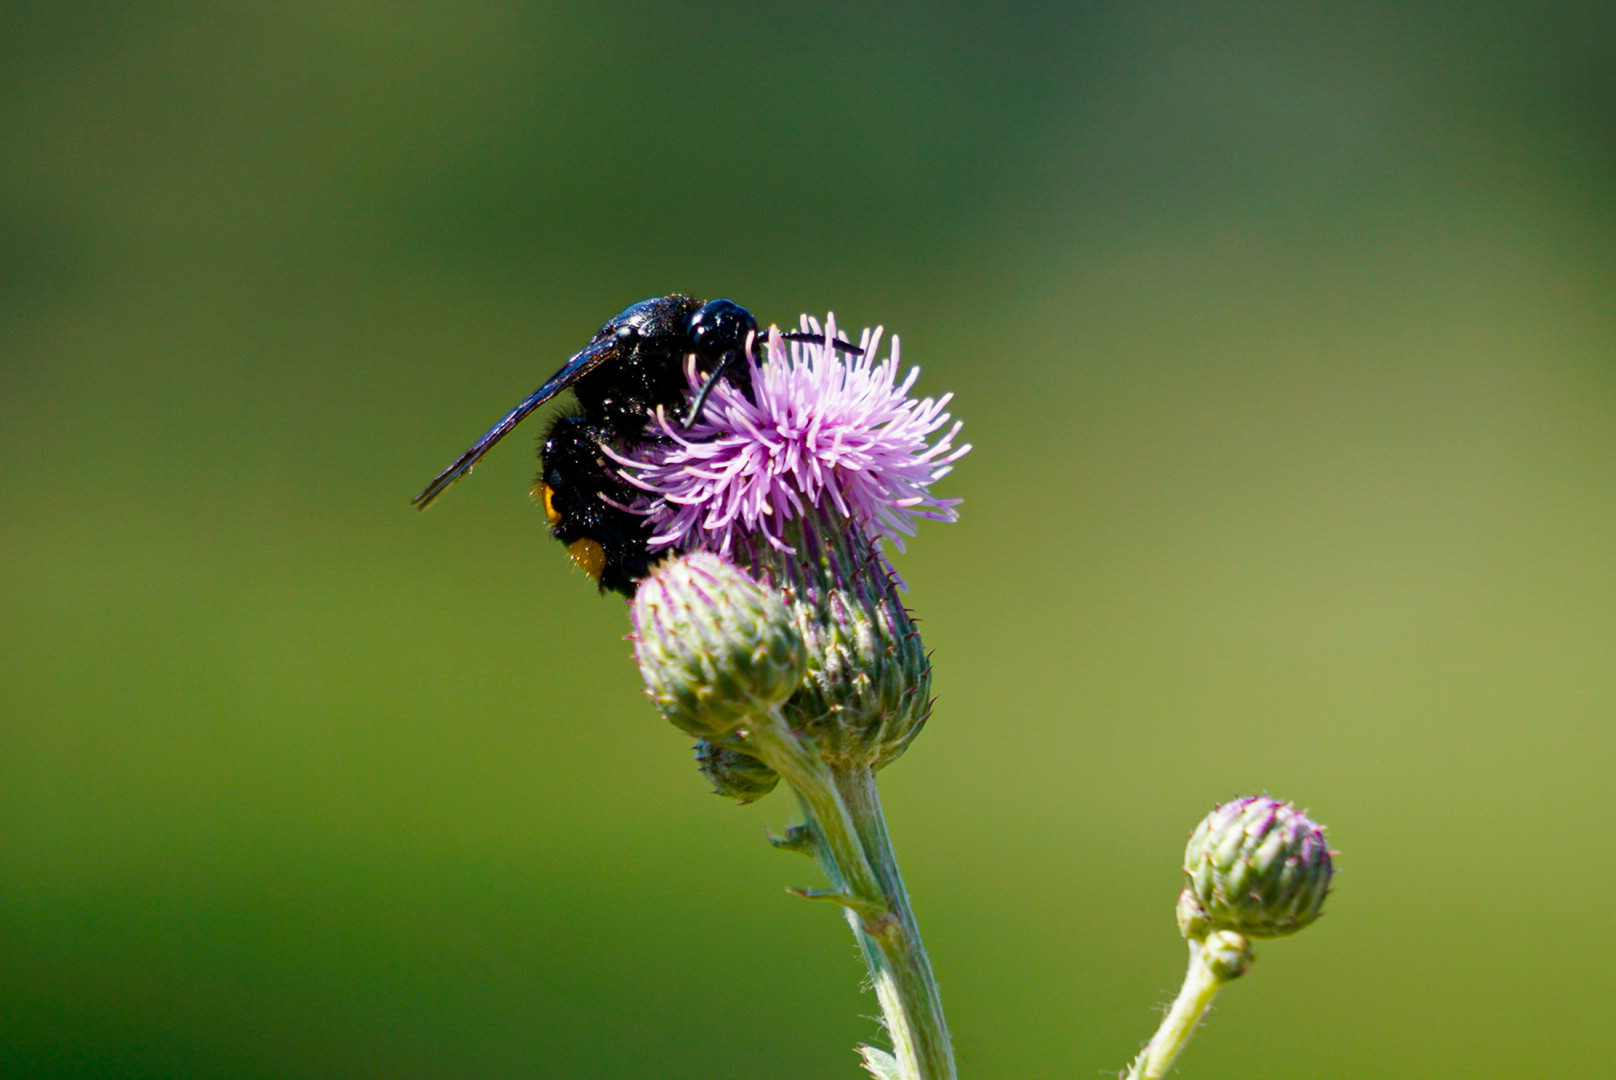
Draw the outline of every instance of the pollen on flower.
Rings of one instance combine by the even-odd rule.
[[[909,395],[920,371],[912,367],[900,380],[899,341],[892,337],[887,357],[876,360],[882,329],[864,330],[859,339],[860,354],[845,353],[828,343],[838,340],[833,317],[824,325],[804,315],[801,328],[815,340],[787,341],[771,329],[763,362],[752,367],[752,395],[726,379],[714,386],[700,418],[688,429],[660,416],[660,440],[635,448],[636,458],[616,456],[626,478],[648,496],[640,508],[652,523],[651,550],[709,550],[727,554],[740,536],[756,535],[785,550],[785,524],[817,508],[862,526],[872,538],[888,538],[902,551],[902,537],[914,534],[919,519],[955,521],[958,499],[939,498],[929,490],[971,447],[953,442],[961,427],[945,409],[951,397],[917,399]],[[692,392],[699,385],[691,369]]]

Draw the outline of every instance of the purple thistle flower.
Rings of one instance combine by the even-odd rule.
[[[662,440],[637,449],[638,460],[613,454],[628,480],[648,495],[641,509],[653,522],[652,550],[709,550],[728,555],[739,537],[759,535],[777,550],[791,551],[784,538],[786,524],[818,508],[860,525],[872,540],[886,537],[903,551],[902,537],[914,534],[918,519],[955,521],[958,499],[939,498],[929,490],[971,446],[952,444],[961,426],[945,410],[952,395],[917,400],[908,395],[920,372],[915,367],[899,382],[899,342],[893,336],[887,359],[875,360],[882,330],[865,330],[858,341],[863,353],[848,357],[826,343],[837,339],[833,317],[824,325],[804,315],[801,326],[818,340],[788,342],[771,329],[764,363],[752,366],[752,396],[726,379],[714,387],[698,422],[683,430],[659,416]],[[699,386],[691,370],[692,393]]]

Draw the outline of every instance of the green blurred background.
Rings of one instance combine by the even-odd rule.
[[[929,526],[899,563],[938,665],[934,722],[883,784],[968,1078],[1109,1076],[1146,1037],[1183,971],[1172,911],[1184,834],[1216,800],[1264,788],[1313,809],[1343,853],[1328,919],[1297,939],[1268,944],[1181,1065],[1187,1078],[1606,1075],[1616,1054],[1613,803],[1616,779],[1616,11],[1610,4],[912,4],[4,2],[0,25],[0,1073],[24,1078],[856,1077],[851,1044],[878,1034],[851,941],[834,912],[784,895],[815,874],[762,839],[793,816],[785,797],[740,810],[705,793],[685,745],[639,698],[622,609],[569,569],[528,498],[535,423],[424,516],[407,499],[625,304],[675,290],[738,299],[768,323],[819,311],[898,332],[928,394],[953,390],[975,449],[943,488],[966,499],[958,526]]]

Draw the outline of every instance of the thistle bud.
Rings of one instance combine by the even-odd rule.
[[[762,543],[743,546],[738,554],[745,563],[781,587],[803,638],[807,676],[782,709],[790,728],[812,738],[828,765],[879,768],[899,756],[922,727],[930,712],[930,663],[918,631],[900,597],[896,576],[875,543],[864,531],[816,512],[787,528],[792,550],[784,552]]]
[[[714,787],[714,793],[735,800],[738,804],[743,805],[759,800],[774,790],[780,779],[779,775],[764,762],[746,753],[716,745],[704,739],[696,744],[695,755],[698,767]]]
[[[1214,931],[1228,931],[1254,938],[1271,938],[1293,934],[1318,918],[1334,870],[1323,829],[1290,804],[1259,795],[1224,803],[1212,811],[1195,829],[1186,848],[1184,870],[1189,881],[1179,901],[1179,926],[1186,937],[1198,941]]]
[[[693,735],[717,742],[782,704],[801,684],[804,668],[802,637],[784,603],[733,564],[711,553],[698,552],[666,559],[639,586],[632,604],[635,652],[649,696],[666,719]]]
[[[1205,939],[1191,943],[1192,951],[1198,948],[1201,952],[1200,962],[1220,981],[1227,982],[1242,976],[1250,969],[1254,957],[1248,938],[1241,934],[1229,931],[1213,931]]]
[[[1196,899],[1193,888],[1185,887],[1180,893],[1176,910],[1178,926],[1182,935],[1186,940],[1197,941],[1204,939],[1213,929],[1210,918]]]

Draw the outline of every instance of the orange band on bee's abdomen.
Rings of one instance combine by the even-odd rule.
[[[554,487],[541,480],[535,487],[533,491],[533,497],[541,501],[546,515],[548,525],[553,528],[559,523],[561,516],[554,506]]]

